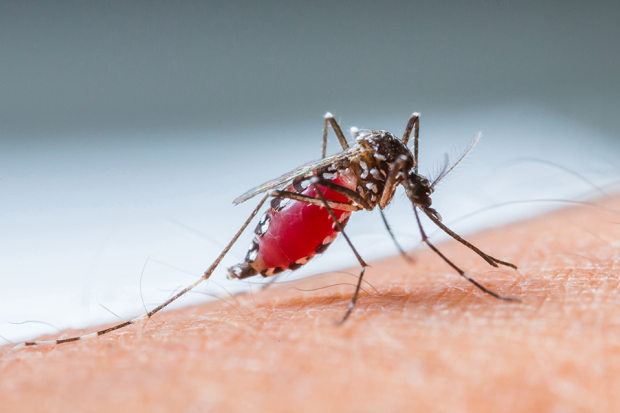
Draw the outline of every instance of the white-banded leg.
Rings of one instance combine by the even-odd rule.
[[[429,241],[427,236],[422,226],[416,206],[414,204],[413,208],[418,225],[423,241],[451,267],[460,275],[470,282],[475,286],[484,292],[496,298],[507,301],[521,301],[520,299],[512,297],[503,296],[493,291],[488,289],[467,274],[453,263],[445,256]]]
[[[204,273],[202,277],[195,282],[178,293],[154,309],[147,313],[133,319],[99,331],[92,333],[86,335],[57,340],[27,342],[20,344],[13,349],[15,350],[27,346],[33,346],[43,344],[60,344],[93,338],[109,333],[135,323],[144,319],[148,319],[196,287],[204,281],[208,279],[224,257],[256,215],[269,196],[267,193],[259,203],[245,222],[232,239],[212,264]]]
[[[328,127],[331,123],[332,128],[334,131],[338,139],[340,144],[344,150],[349,148],[348,144],[343,134],[341,129],[331,113],[327,112],[324,116],[325,122],[324,126],[323,139],[322,158],[326,157]]]

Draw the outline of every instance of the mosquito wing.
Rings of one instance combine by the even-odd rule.
[[[261,193],[274,189],[278,189],[284,187],[296,178],[313,172],[316,170],[329,165],[342,159],[350,157],[360,152],[360,148],[357,145],[337,154],[304,165],[275,179],[271,180],[248,191],[234,200],[233,204],[237,205],[244,202]]]

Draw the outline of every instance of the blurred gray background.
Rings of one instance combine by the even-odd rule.
[[[422,173],[432,173],[445,152],[457,153],[481,130],[484,138],[471,155],[438,188],[433,202],[451,228],[465,235],[566,205],[549,199],[588,200],[617,191],[620,148],[620,31],[618,2],[436,2],[425,4],[402,2],[114,2],[0,2],[0,335],[11,341],[117,320],[103,305],[124,320],[158,304],[203,273],[255,206],[253,201],[234,207],[230,204],[241,192],[320,156],[323,114],[331,110],[343,125],[388,130],[400,135],[411,112],[422,111],[420,159]],[[376,211],[354,214],[347,229],[361,255],[368,261],[396,252]],[[256,280],[229,282],[224,280],[225,268],[243,259],[251,235],[245,233],[206,287],[179,300],[174,306],[205,300],[205,295],[251,289]],[[386,212],[401,243],[410,250],[420,241],[407,199],[399,192]],[[357,265],[346,243],[336,241],[328,252],[283,280]],[[502,245],[489,253],[510,261]],[[445,240],[425,222],[434,240]],[[340,150],[332,135],[328,152]]]
[[[337,108],[343,117],[419,111],[427,114],[444,108],[461,109],[519,101],[539,104],[580,120],[592,128],[617,136],[619,131],[620,93],[620,4],[616,1],[591,2],[575,1],[466,2],[340,1],[287,2],[269,1],[184,1],[36,2],[2,2],[0,13],[0,136],[4,139],[39,136],[56,137],[103,131],[185,130],[194,128],[304,120]]]

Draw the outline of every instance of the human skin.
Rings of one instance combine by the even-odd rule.
[[[439,245],[440,249],[464,270],[497,293],[519,298],[522,302],[505,302],[486,295],[458,276],[430,250],[422,248],[411,265],[398,256],[372,263],[366,274],[365,292],[345,325],[336,325],[349,303],[358,269],[351,269],[348,274],[323,274],[258,293],[237,295],[237,301],[216,302],[158,314],[150,321],[92,340],[56,346],[42,346],[11,352],[9,345],[0,349],[0,411],[25,411],[205,411],[334,412],[343,411],[608,412],[620,410],[620,300],[618,258],[620,243],[620,212],[620,196],[591,206],[571,208],[469,237],[472,243],[494,256],[517,264],[520,270],[495,269],[455,241]],[[62,337],[95,331],[63,332]]]

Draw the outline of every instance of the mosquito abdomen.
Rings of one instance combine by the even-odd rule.
[[[339,232],[334,222],[331,218],[326,208],[282,197],[277,197],[272,200],[271,206],[262,217],[255,230],[255,236],[249,248],[244,262],[229,269],[229,278],[243,278],[258,274],[265,276],[274,275],[286,270],[295,270],[305,264],[316,255],[323,253],[336,238]],[[316,193],[313,187],[306,184],[307,180],[301,180],[291,185],[287,190],[316,198]],[[323,194],[327,200],[345,203],[351,202],[347,197],[332,190],[321,188]],[[356,180],[350,175],[340,175],[331,181],[351,189],[356,188]],[[335,215],[344,227],[347,222],[351,212],[342,210],[334,210]]]

